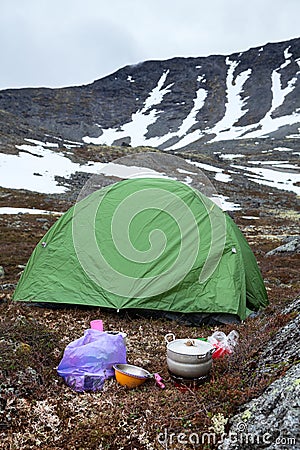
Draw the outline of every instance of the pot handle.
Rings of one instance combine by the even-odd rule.
[[[199,355],[198,354],[197,359],[202,359],[206,357],[211,356],[216,350],[216,348],[212,348],[212,349],[208,351],[205,355]]]
[[[154,373],[154,378],[157,385],[162,389],[166,388],[165,387],[165,385],[163,384],[161,376],[157,373]]]
[[[175,335],[173,333],[170,333],[166,334],[164,338],[167,344],[174,340],[175,340]],[[172,339],[170,340],[169,338],[171,337]]]

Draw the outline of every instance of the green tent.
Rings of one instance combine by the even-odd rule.
[[[171,179],[161,178],[137,178],[122,181],[94,192],[75,204],[56,222],[37,245],[30,258],[14,293],[14,300],[38,303],[90,305],[122,311],[127,309],[189,317],[196,316],[196,322],[204,322],[204,318],[225,316],[244,320],[250,311],[257,311],[268,303],[265,287],[255,258],[244,236],[227,213],[223,211],[212,201],[187,185]]]

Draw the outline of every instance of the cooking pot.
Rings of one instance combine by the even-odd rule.
[[[169,371],[175,375],[186,378],[193,378],[204,377],[208,375],[212,366],[212,355],[216,348],[208,342],[196,339],[175,339],[175,335],[173,333],[169,333],[164,337],[167,344],[167,364]]]

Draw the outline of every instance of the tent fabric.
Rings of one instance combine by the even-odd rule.
[[[238,316],[240,320],[245,320],[248,310],[257,311],[268,304],[267,294],[256,259],[244,236],[231,218],[212,201],[187,185],[174,180],[159,178],[140,178],[122,181],[94,192],[70,208],[50,229],[35,248],[26,266],[13,296],[14,300],[43,303],[89,305],[120,310],[126,309],[162,311],[166,313],[195,314],[228,314]]]

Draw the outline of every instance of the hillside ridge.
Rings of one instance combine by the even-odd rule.
[[[92,144],[150,146],[165,150],[197,148],[208,142],[265,137],[276,138],[299,135],[300,117],[300,38],[269,44],[226,56],[218,55],[203,57],[178,57],[166,60],[149,60],[136,65],[125,66],[114,73],[87,85],[55,89],[38,88],[9,89],[0,91],[0,143],[8,144],[17,137],[42,138],[47,134],[53,137]]]

